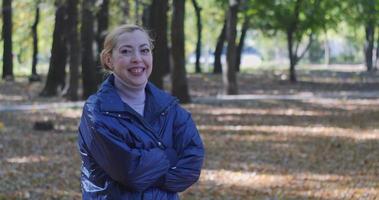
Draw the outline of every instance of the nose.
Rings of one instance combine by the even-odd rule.
[[[140,62],[142,59],[141,54],[137,51],[135,51],[132,56],[131,58],[132,62]]]

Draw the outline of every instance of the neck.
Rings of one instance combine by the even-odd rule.
[[[145,101],[146,96],[145,95],[145,88],[146,84],[136,87],[137,86],[132,86],[124,81],[116,75],[114,73],[115,79],[115,85],[118,95],[121,97],[122,101],[130,106],[135,110],[142,115],[143,115],[143,109]]]

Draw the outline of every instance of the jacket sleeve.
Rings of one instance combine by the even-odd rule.
[[[178,159],[175,165],[169,169],[167,173],[163,176],[158,184],[158,187],[165,190],[173,192],[181,192],[185,190],[195,183],[199,178],[204,157],[204,149],[203,144],[198,131],[193,120],[188,112],[178,106],[177,113],[173,128],[174,132],[174,147],[176,150],[178,155]]]
[[[162,175],[166,173],[169,168],[169,162],[163,150],[158,148],[148,149],[140,149],[130,148],[117,133],[111,131],[104,123],[94,119],[93,112],[89,111],[88,106],[85,106],[79,128],[79,132],[85,143],[91,156],[92,156],[98,165],[112,178],[131,190],[139,192],[145,190],[154,184]]]

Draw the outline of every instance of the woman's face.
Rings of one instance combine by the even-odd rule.
[[[136,30],[132,32],[127,32],[120,35],[110,57],[109,61],[109,65],[114,73],[126,83],[130,85],[136,87],[144,86],[147,82],[150,75],[152,71],[152,54],[150,45],[148,37],[145,33],[139,30]]]

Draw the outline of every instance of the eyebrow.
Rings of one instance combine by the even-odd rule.
[[[129,48],[135,48],[131,45],[123,45],[118,48],[126,47]],[[146,43],[139,45],[140,48],[146,46],[150,46]]]

